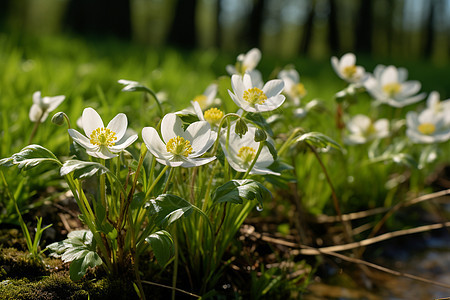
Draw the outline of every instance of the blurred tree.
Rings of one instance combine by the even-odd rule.
[[[195,47],[197,44],[195,25],[195,16],[196,10],[197,0],[180,0],[176,1],[174,15],[174,21],[171,25],[171,28],[169,34],[169,43],[180,46],[191,48]]]

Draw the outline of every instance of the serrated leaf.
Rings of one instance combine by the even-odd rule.
[[[242,204],[245,199],[250,201],[256,199],[259,203],[261,207],[263,204],[263,200],[272,198],[271,192],[260,183],[256,181],[249,179],[243,180],[232,180],[217,188],[212,195],[212,199],[213,203],[218,203],[229,202],[238,204]]]
[[[160,230],[152,234],[145,239],[151,246],[158,263],[161,267],[165,266],[172,256],[174,252],[173,240],[169,232],[164,230]]]
[[[80,280],[86,273],[89,267],[93,268],[102,264],[103,262],[100,257],[96,252],[89,251],[82,257],[78,259],[72,261],[69,267],[69,273],[71,280],[76,281]]]
[[[49,150],[39,145],[32,144],[24,148],[19,152],[15,154],[13,154],[10,158],[6,159],[2,159],[0,164],[3,165],[10,166],[11,163],[18,166],[19,169],[27,170],[37,166],[43,163],[53,163],[60,164],[60,162],[53,153]]]
[[[162,194],[164,195],[159,195],[156,199],[152,199],[146,203],[145,207],[149,210],[150,215],[156,215],[155,221],[159,226],[164,228],[171,224],[180,218],[185,215],[187,216],[192,213],[193,207],[189,202],[178,196],[167,194]]]
[[[341,151],[343,151],[342,147],[335,141],[329,137],[319,132],[309,132],[302,135],[295,140],[295,142],[305,142],[317,148],[323,148],[332,147]]]
[[[97,173],[102,174],[109,172],[109,169],[102,165],[98,163],[94,162],[88,162],[76,160],[69,160],[64,163],[60,170],[61,177],[67,175],[73,172],[73,176],[76,180],[78,178],[80,179],[90,177]]]

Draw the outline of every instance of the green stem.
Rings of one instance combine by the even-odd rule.
[[[161,104],[155,93],[150,89],[146,87],[145,88],[146,92],[150,94],[154,99],[157,105],[160,112],[161,119],[164,115],[164,112]]]
[[[147,199],[154,188],[159,181],[162,177],[169,167],[170,166],[166,165],[155,180],[153,182],[149,189],[147,191],[145,197],[145,199]]]
[[[39,126],[41,122],[41,120],[45,112],[44,110],[41,115],[37,121],[36,121],[31,134],[29,140],[28,144],[30,145],[31,144],[33,139],[37,132]]]
[[[248,169],[244,175],[242,179],[245,179],[249,174],[252,169],[256,163],[257,160],[261,152],[264,145],[265,141],[263,141],[259,143],[259,146],[256,154],[251,164]]]
[[[178,241],[176,233],[176,225],[175,223],[174,234],[174,246],[175,250],[174,257],[174,268],[172,280],[172,300],[175,300],[175,296],[177,280],[178,271],[179,259],[179,248]]]
[[[278,151],[278,156],[280,156],[288,149],[291,144],[291,141],[295,138],[298,133],[302,131],[303,130],[299,128],[295,128],[292,133],[287,140],[286,140]]]
[[[173,176],[174,170],[173,166],[170,170],[169,175],[166,182],[164,189],[162,193],[165,194],[169,186],[169,184]]]

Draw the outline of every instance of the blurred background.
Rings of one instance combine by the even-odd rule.
[[[438,64],[449,62],[450,44],[450,0],[339,0],[143,0],[1,0],[0,5],[0,27],[3,32],[16,32],[41,35],[65,33],[97,38],[101,36],[113,37],[158,47],[167,45],[186,48],[217,49],[233,53],[243,52],[253,47],[259,47],[263,53],[288,58],[300,55],[319,59],[350,51],[368,54],[378,58],[426,59]]]

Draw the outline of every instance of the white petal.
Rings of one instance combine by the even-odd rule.
[[[243,63],[244,68],[250,70],[254,69],[259,62],[261,58],[261,52],[259,49],[255,48],[249,50],[246,55],[245,55],[242,63]]]
[[[185,132],[183,137],[191,142],[191,145],[193,150],[192,157],[196,157],[201,155],[209,149],[207,148],[211,133],[210,124],[206,121],[199,121],[193,123],[188,126]]]
[[[71,136],[73,140],[84,148],[91,151],[95,151],[99,148],[97,146],[90,143],[89,139],[77,131],[73,129],[68,129],[68,132],[70,136]]]
[[[266,100],[263,104],[259,105],[260,104],[255,104],[255,109],[259,112],[265,112],[274,110],[281,106],[284,102],[286,98],[285,97],[284,95],[277,95],[279,96],[272,97]]]
[[[407,81],[409,82],[405,82],[402,84],[402,88],[397,97],[407,97],[417,93],[420,89],[421,87],[421,83],[417,81]]]
[[[43,102],[48,105],[47,111],[50,112],[57,108],[65,99],[65,96],[63,95],[59,96],[51,97],[44,97]]]
[[[398,73],[397,69],[393,66],[388,66],[384,71],[381,76],[380,80],[381,86],[383,86],[389,83],[397,83],[398,81]]]
[[[126,131],[127,127],[128,124],[126,115],[122,113],[119,113],[108,123],[107,128],[116,133],[116,137],[119,141],[124,135]]]
[[[162,141],[157,132],[153,127],[144,127],[142,131],[142,137],[144,142],[148,149],[155,157],[164,159],[165,160],[170,158],[171,154],[167,152],[166,146]]]
[[[199,158],[192,158],[194,159],[188,158],[182,162],[181,166],[186,168],[200,166],[208,163],[216,159],[216,157],[215,156],[211,157]]]
[[[117,155],[110,152],[107,147],[103,146],[102,145],[99,149],[99,151],[92,151],[86,150],[87,154],[91,155],[91,156],[103,159],[110,159],[116,157]]]
[[[29,113],[29,117],[32,122],[36,122],[41,118],[42,114],[42,110],[38,104],[33,104],[30,109]]]
[[[341,57],[339,65],[340,69],[341,69],[348,66],[354,66],[356,62],[356,58],[354,54],[352,53],[347,53]]]
[[[33,101],[34,104],[41,105],[41,92],[39,91],[35,91],[37,92],[34,92],[32,97]]]
[[[193,106],[194,110],[196,114],[199,119],[199,120],[204,121],[205,121],[203,113],[199,103],[196,101],[191,101],[191,103]]]
[[[262,90],[267,97],[270,98],[276,96],[280,94],[284,87],[284,82],[283,80],[275,79],[267,82],[264,86]]]
[[[84,109],[82,116],[82,126],[84,130],[87,137],[90,137],[93,131],[98,128],[102,128],[104,127],[103,122],[99,114],[92,108],[89,107]]]
[[[272,170],[265,168],[257,168],[255,165],[250,172],[250,174],[261,175],[274,175],[278,176],[281,175],[280,173],[272,171]]]
[[[168,143],[170,139],[171,139],[177,136],[183,136],[182,120],[176,115],[172,113],[169,113],[164,116],[162,121],[161,124],[161,131],[162,137],[165,143]]]
[[[254,86],[252,82],[252,78],[249,73],[245,73],[242,80],[243,86],[243,90],[246,91],[249,89],[253,88]],[[240,95],[239,93],[238,96]]]
[[[243,78],[239,75],[233,75],[231,79],[231,82],[232,88],[235,94],[238,98],[241,98],[243,96],[244,90],[244,85],[242,79]]]
[[[113,146],[109,147],[110,151],[113,152],[120,152],[122,151],[129,146],[138,139],[138,135],[132,135],[125,141],[123,143],[117,144]]]
[[[226,71],[227,71],[229,75],[233,75],[238,73],[235,67],[236,66],[231,65],[227,65],[226,67]]]

